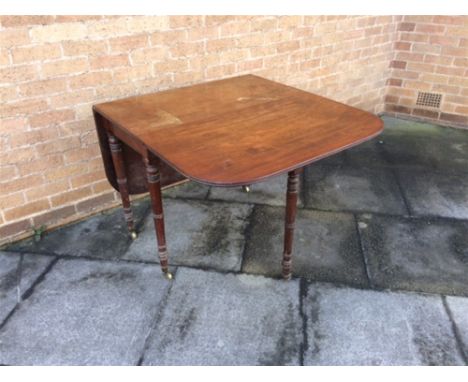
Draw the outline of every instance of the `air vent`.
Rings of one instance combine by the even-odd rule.
[[[434,108],[439,108],[441,102],[442,94],[423,92],[419,92],[417,98],[416,105]]]

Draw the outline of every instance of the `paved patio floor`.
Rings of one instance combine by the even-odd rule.
[[[173,281],[164,279],[159,269],[154,232],[147,198],[133,203],[140,236],[133,242],[127,235],[122,210],[115,209],[48,233],[41,241],[25,240],[3,248],[0,254],[0,365],[427,365],[467,365],[468,352],[468,132],[384,117],[386,129],[378,138],[307,167],[303,175],[293,257],[294,278],[289,282],[280,280],[285,182],[284,176],[253,186],[249,195],[238,189],[211,188],[190,183],[165,191],[164,201],[167,235]]]

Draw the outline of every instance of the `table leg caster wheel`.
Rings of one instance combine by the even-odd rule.
[[[173,278],[173,274],[170,272],[165,272],[164,275],[167,280],[172,280]]]
[[[138,235],[137,235],[136,231],[131,231],[130,234],[132,240],[133,240],[137,239]]]
[[[250,186],[248,185],[244,185],[246,186],[242,186],[243,191],[247,193],[251,192],[250,191]]]

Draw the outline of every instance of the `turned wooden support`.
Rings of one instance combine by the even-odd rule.
[[[122,152],[122,147],[121,143],[116,136],[109,132],[107,132],[108,140],[113,162],[122,203],[127,226],[132,238],[136,238],[136,234],[134,226],[134,222],[133,213],[131,207],[127,179],[126,175]]]
[[[152,211],[158,245],[158,253],[162,272],[171,280],[172,276],[168,271],[168,260],[166,244],[164,220],[162,201],[161,186],[159,167],[159,159],[150,156],[149,159],[145,158],[144,161],[146,168],[148,189],[150,194]]]
[[[302,169],[296,169],[288,173],[287,191],[286,198],[285,228],[284,239],[284,248],[282,264],[282,273],[283,279],[288,280],[291,278],[292,259],[292,248],[297,207],[297,201],[299,189],[299,175]]]

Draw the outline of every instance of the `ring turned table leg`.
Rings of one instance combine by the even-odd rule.
[[[160,174],[157,160],[152,158],[148,159],[144,159],[146,168],[148,189],[150,194],[153,218],[158,244],[158,253],[160,261],[161,270],[168,279],[172,279],[172,275],[168,270],[168,260],[165,235],[164,217],[163,212],[160,177]]]
[[[282,273],[283,279],[287,280],[291,279],[292,249],[295,221],[297,208],[297,200],[299,188],[299,175],[302,169],[296,169],[288,173],[287,191],[286,200],[285,232],[284,235],[284,248],[282,264]]]
[[[116,136],[108,132],[108,140],[113,162],[116,174],[118,186],[122,202],[125,217],[127,224],[128,229],[132,239],[136,239],[137,235],[134,226],[134,220],[130,200],[127,181],[123,159],[121,143]]]

